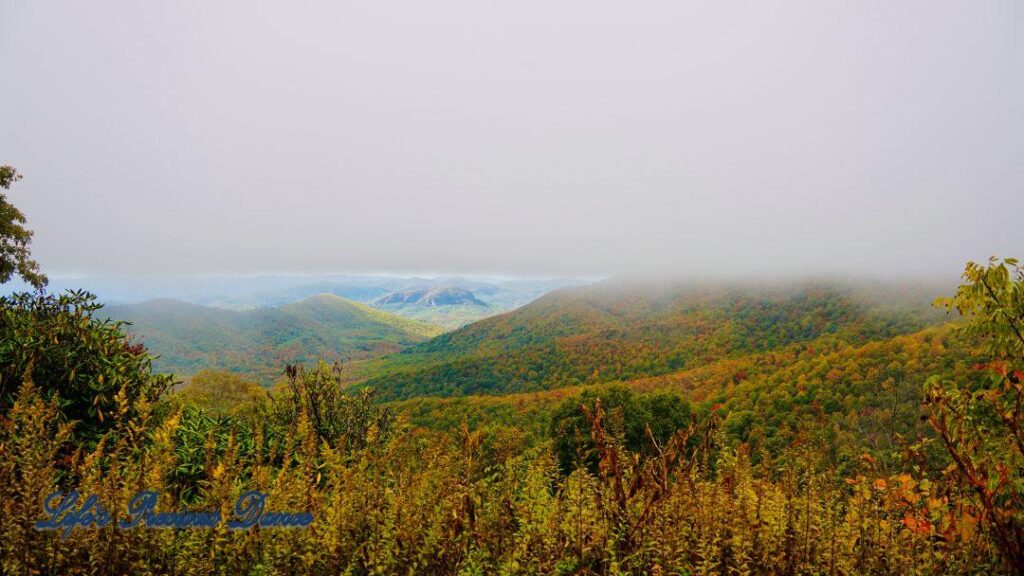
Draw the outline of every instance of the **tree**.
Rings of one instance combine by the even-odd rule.
[[[28,246],[34,233],[25,227],[26,219],[23,213],[7,200],[6,196],[0,192],[0,284],[7,283],[15,274],[40,291],[47,283],[47,277],[41,273],[38,263],[32,259]],[[13,182],[21,179],[21,175],[11,166],[3,165],[0,169],[0,188],[8,190]]]
[[[987,266],[969,262],[963,275],[965,281],[954,297],[936,302],[950,311],[954,309],[970,320],[961,330],[981,344],[990,361],[978,366],[980,377],[969,387],[934,378],[928,381],[926,402],[932,408],[928,418],[954,462],[955,479],[963,489],[974,497],[981,522],[989,528],[1005,561],[1014,573],[1024,573],[1024,413],[1024,269],[1016,259],[999,260],[993,257]]]
[[[691,423],[693,412],[686,400],[675,394],[659,394],[636,396],[627,388],[614,385],[595,390],[587,390],[578,396],[566,399],[552,412],[550,430],[559,464],[563,472],[568,473],[581,464],[586,465],[592,472],[596,472],[599,458],[598,449],[593,440],[591,418],[587,415],[593,412],[599,398],[603,410],[602,427],[609,440],[616,442],[632,452],[651,455],[657,449],[652,439],[663,446],[676,432]]]

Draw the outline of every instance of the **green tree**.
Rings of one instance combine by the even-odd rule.
[[[17,275],[37,289],[42,289],[47,283],[47,277],[41,273],[38,263],[32,259],[28,246],[34,233],[25,227],[26,219],[23,213],[7,200],[4,194],[0,192],[0,284],[6,283]],[[10,189],[11,184],[21,179],[21,175],[11,166],[3,165],[0,169],[0,187],[4,190]]]
[[[584,463],[591,471],[596,471],[599,457],[592,437],[591,422],[586,414],[594,412],[596,402],[599,398],[604,412],[602,426],[611,440],[636,453],[649,454],[656,450],[651,438],[663,446],[677,430],[684,428],[690,423],[693,413],[690,404],[676,394],[658,394],[638,396],[623,386],[610,386],[594,390],[587,390],[578,396],[566,399],[552,411],[550,431],[561,470],[567,473]]]

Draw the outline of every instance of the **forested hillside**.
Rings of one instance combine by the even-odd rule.
[[[607,282],[596,285],[555,291],[518,310],[484,320],[400,352],[356,367],[357,374],[369,375],[364,384],[378,389],[387,399],[423,395],[503,394],[640,378],[677,372],[726,358],[742,356],[831,335],[844,342],[861,343],[919,329],[939,319],[924,300],[893,308],[868,305],[854,289],[832,284],[806,284],[762,287],[628,284]]]
[[[871,452],[891,464],[892,451],[903,441],[928,433],[928,425],[919,419],[924,392],[920,383],[936,373],[964,383],[978,359],[969,346],[948,325],[855,345],[831,335],[782,347],[770,351],[719,360],[690,369],[660,376],[507,395],[479,395],[452,397],[419,396],[392,403],[397,412],[409,415],[414,423],[436,429],[450,429],[465,421],[474,426],[499,424],[517,427],[543,435],[550,423],[551,411],[560,404],[577,402],[581,393],[602,393],[609,386],[623,388],[636,395],[668,394],[684,397],[701,414],[718,413],[723,419],[723,431],[730,444],[756,446],[755,454],[771,459],[784,455],[800,434],[830,435],[835,465],[850,465],[860,453]]]
[[[135,305],[115,306],[104,309],[111,318],[130,322],[129,331],[136,336],[159,358],[153,363],[156,370],[184,376],[205,368],[225,369],[258,377],[268,384],[282,373],[282,365],[289,363],[309,363],[321,358],[331,362],[370,357],[396,351],[407,345],[423,341],[441,332],[440,327],[397,316],[333,295],[324,294],[275,308],[234,311],[169,300],[151,301]]]

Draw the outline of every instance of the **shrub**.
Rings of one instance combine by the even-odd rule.
[[[94,295],[81,291],[70,291],[64,294],[21,293],[0,298],[0,414],[6,414],[13,404],[14,395],[23,379],[35,382],[44,398],[57,398],[62,417],[77,423],[74,429],[75,441],[91,445],[113,425],[117,395],[124,395],[130,415],[141,398],[152,403],[170,387],[171,377],[151,373],[152,358],[141,344],[133,341],[123,330],[124,323],[101,318],[98,314],[101,307]]]

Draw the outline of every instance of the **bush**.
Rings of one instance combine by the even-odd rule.
[[[266,397],[267,393],[262,386],[236,373],[223,370],[204,369],[193,375],[179,393],[180,397],[187,402],[216,414],[226,414],[238,412]]]
[[[112,425],[115,417],[130,417],[141,399],[152,403],[167,390],[172,381],[172,377],[151,374],[152,356],[122,330],[124,323],[99,318],[96,314],[102,306],[93,295],[83,291],[70,291],[64,294],[22,293],[0,298],[0,415],[5,415],[13,405],[15,395],[23,380],[34,381],[44,398],[57,398],[60,411],[65,419],[77,422],[73,436],[78,443],[92,444]],[[129,414],[116,414],[119,394]]]

